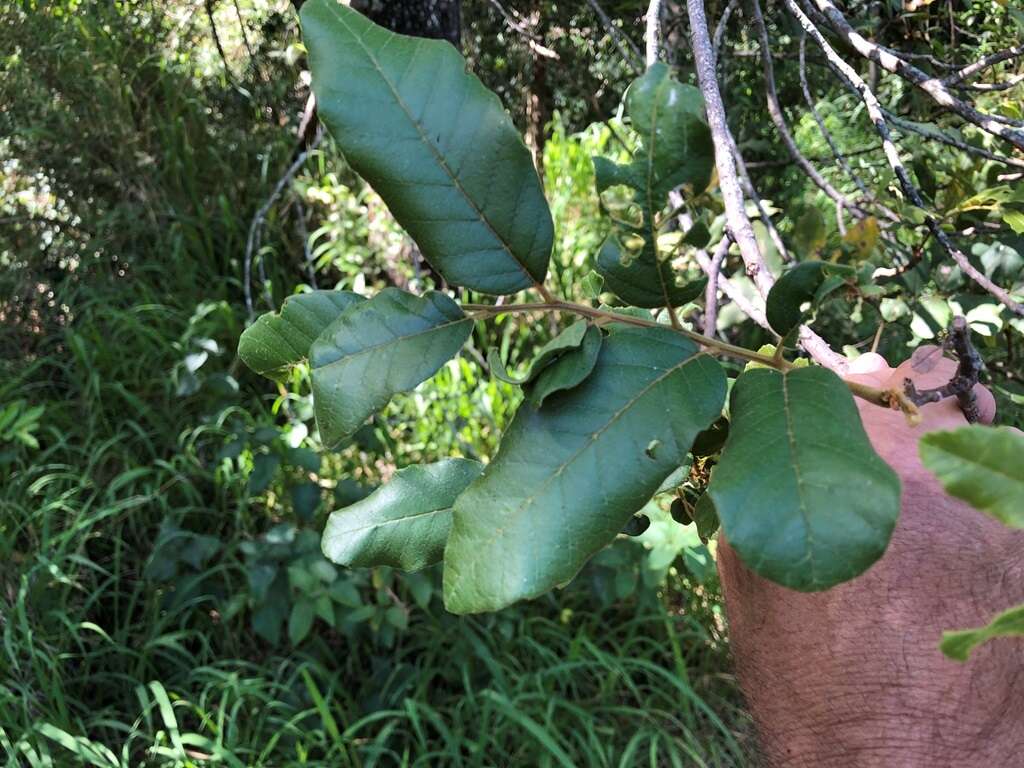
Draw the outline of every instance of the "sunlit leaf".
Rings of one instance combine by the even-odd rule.
[[[960,661],[966,661],[973,650],[983,642],[999,637],[1024,636],[1024,604],[1007,610],[999,614],[986,626],[974,629],[943,632],[940,649],[949,658]]]
[[[1011,527],[1024,528],[1024,434],[1012,428],[972,425],[949,431],[936,431],[924,435],[919,442],[919,451],[923,464],[936,475],[947,492]]]
[[[669,474],[684,462],[695,435],[720,415],[725,393],[725,375],[716,361],[699,351],[693,343],[666,329],[619,326],[605,339],[592,374],[576,388],[551,395],[540,408],[525,401],[504,436],[498,454],[480,477],[458,499],[445,558],[445,602],[450,611],[462,613],[496,610],[518,600],[533,597],[572,579],[589,557],[613,540],[634,512],[642,508]],[[646,449],[656,439],[661,445],[653,454]]]
[[[497,97],[466,69],[466,62],[449,42],[394,34],[335,0],[310,0],[302,5],[301,17],[319,115],[339,145],[351,167],[373,186],[428,260],[450,283],[490,294],[511,294],[544,280],[553,241],[553,223],[529,152]]]

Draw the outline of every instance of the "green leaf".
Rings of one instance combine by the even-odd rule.
[[[818,261],[806,261],[798,264],[784,274],[775,284],[770,291],[767,299],[766,314],[770,325],[779,335],[784,337],[801,323],[803,317],[802,304],[816,300],[819,289],[827,277],[854,275],[856,270],[847,265],[841,265]]]
[[[667,329],[615,326],[604,342],[592,374],[576,388],[550,396],[541,408],[524,401],[504,436],[496,457],[456,501],[451,534],[445,551],[444,582],[445,603],[450,612],[463,613],[497,610],[518,600],[534,597],[573,578],[587,559],[614,539],[634,512],[640,510],[670,473],[683,463],[695,436],[720,414],[725,394],[725,376],[720,366],[692,342]],[[645,450],[653,439],[662,443],[652,458]]]
[[[291,486],[290,492],[293,508],[297,517],[301,520],[306,521],[312,520],[322,500],[321,488],[316,482],[308,481]]]
[[[311,345],[327,326],[349,307],[364,301],[364,297],[351,292],[322,290],[287,297],[278,313],[266,313],[240,335],[238,350],[239,357],[254,372],[275,380],[283,380],[292,366],[306,359]]]
[[[713,471],[708,491],[728,540],[749,568],[770,580],[800,591],[823,590],[861,574],[884,553],[900,510],[900,484],[896,473],[873,451],[848,388],[835,374],[821,367],[805,367],[783,372],[757,368],[741,374],[732,389],[730,431],[719,463]]]
[[[542,370],[560,356],[581,346],[590,326],[586,321],[581,320],[572,324],[549,341],[538,350],[536,355],[527,374],[524,378],[518,379],[509,374],[506,367],[501,361],[499,352],[493,347],[488,353],[487,361],[493,375],[500,380],[517,385],[523,385],[533,380],[540,374]]]
[[[354,170],[375,188],[396,218],[417,243],[426,259],[451,283],[489,294],[511,294],[544,281],[553,242],[553,223],[530,154],[498,98],[467,70],[465,61],[448,42],[393,34],[335,0],[310,0],[302,6],[301,18],[318,112]]]
[[[288,623],[288,634],[292,646],[300,644],[310,632],[315,616],[315,603],[304,598],[293,604]]]
[[[565,352],[552,362],[541,369],[534,382],[529,389],[529,399],[539,408],[548,396],[557,392],[573,389],[586,379],[594,369],[603,340],[602,332],[595,326],[589,326],[580,345]]]
[[[1019,636],[1024,636],[1024,604],[999,613],[987,626],[974,629],[943,632],[940,649],[947,657],[959,661],[966,661],[974,648],[983,643],[996,637]]]
[[[324,532],[322,544],[324,554],[335,563],[354,567],[390,566],[407,571],[415,571],[441,561],[451,525],[452,507],[459,494],[481,473],[482,464],[464,459],[449,459],[433,464],[409,467],[397,472],[390,481],[359,502],[331,514]]]
[[[277,454],[257,454],[253,460],[253,468],[248,481],[248,488],[250,495],[257,495],[267,490],[273,480],[281,461]]]
[[[705,121],[703,100],[698,90],[675,79],[667,65],[657,63],[630,85],[625,97],[625,106],[633,127],[641,137],[641,146],[630,165],[618,165],[604,158],[594,158],[596,184],[599,193],[614,185],[625,185],[635,190],[634,198],[642,214],[641,247],[625,258],[622,244],[614,235],[607,240],[598,255],[595,268],[606,280],[607,288],[627,302],[640,307],[680,306],[700,295],[704,288],[696,283],[681,289],[677,286],[669,259],[659,259],[656,215],[665,207],[669,191],[681,185],[687,185],[691,194],[699,193],[708,185],[713,161],[713,148],[708,127]]]
[[[949,431],[937,431],[926,434],[919,440],[919,453],[924,466],[935,474],[947,492],[1011,527],[1024,528],[1024,434],[1012,428],[972,425]]]
[[[716,508],[712,499],[708,493],[704,493],[698,499],[693,509],[692,518],[701,541],[706,543],[714,533],[718,530],[720,523]]]
[[[583,278],[580,283],[581,291],[585,298],[593,300],[598,300],[603,290],[604,278],[594,270],[590,270]]]
[[[334,321],[313,344],[310,350],[312,385],[317,422],[325,445],[333,447],[357,431],[367,418],[385,405],[395,394],[409,390],[431,376],[459,350],[471,333],[473,321],[446,295],[432,291],[421,297],[388,287],[368,301],[353,306]]]
[[[795,223],[794,232],[794,239],[797,251],[805,257],[816,254],[824,245],[826,240],[826,226],[822,214],[818,208],[812,205],[806,207]]]
[[[680,307],[702,295],[708,278],[695,280],[683,286],[677,285],[671,265],[640,253],[630,259],[618,238],[614,235],[606,239],[599,252],[595,264],[596,269],[605,279],[605,289],[612,292],[621,299],[637,307],[649,308],[667,306]]]
[[[707,226],[701,221],[697,221],[686,233],[683,239],[683,243],[699,248],[704,248],[710,243],[711,234]]]

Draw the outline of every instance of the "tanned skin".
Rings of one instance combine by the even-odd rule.
[[[950,661],[937,650],[942,631],[986,625],[996,612],[1024,602],[1024,531],[1014,531],[946,494],[920,461],[916,441],[927,431],[956,428],[967,423],[954,398],[922,407],[923,424],[912,428],[901,413],[858,402],[864,424],[875,450],[898,472],[903,486],[901,515],[886,554],[864,576],[821,593],[799,593],[775,585],[748,571],[725,540],[720,542],[718,559],[738,676],[756,724],[765,768],[1007,768],[1024,765],[1024,639],[998,638],[976,649],[967,663]],[[918,351],[917,368],[908,361],[894,371],[875,353],[854,360],[850,378],[878,387],[902,389],[904,378],[912,378],[919,389],[941,386],[952,377],[957,363]],[[991,394],[979,385],[975,390],[981,420],[991,422],[996,408]]]

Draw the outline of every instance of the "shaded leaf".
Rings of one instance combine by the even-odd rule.
[[[264,314],[241,334],[238,349],[239,358],[254,372],[275,380],[283,379],[292,365],[307,359],[312,342],[344,311],[357,303],[365,301],[364,297],[348,291],[330,291],[324,290],[290,296],[283,302],[280,312]]]
[[[855,270],[847,265],[840,265],[817,261],[806,261],[798,264],[784,274],[774,285],[768,295],[766,310],[768,322],[779,335],[784,337],[801,323],[803,316],[801,306],[818,298],[818,292],[824,281],[831,276],[845,276],[855,274]]]
[[[742,373],[732,390],[730,432],[718,465],[714,468],[708,491],[728,540],[749,568],[772,581],[800,591],[823,590],[861,574],[884,553],[900,510],[900,484],[897,475],[872,449],[849,390],[835,374],[821,367],[796,368],[786,373],[758,368]]]
[[[991,639],[999,637],[1016,636],[1024,636],[1024,604],[1007,610],[999,614],[986,626],[974,629],[943,632],[940,649],[948,658],[960,661],[966,661],[975,647]]]
[[[273,480],[281,461],[277,454],[257,454],[253,460],[253,468],[248,481],[248,490],[251,495],[256,495],[265,491],[270,485]]]
[[[310,632],[315,616],[315,605],[311,600],[303,599],[295,603],[292,607],[288,623],[288,631],[289,639],[292,645],[297,645],[302,642]]]
[[[321,488],[317,483],[309,481],[296,484],[290,488],[290,494],[294,511],[299,520],[307,521],[312,520],[321,502]]]
[[[574,323],[554,337],[538,350],[529,370],[525,377],[518,379],[508,373],[507,369],[500,359],[500,354],[497,349],[491,348],[488,353],[487,361],[493,375],[500,380],[517,385],[523,385],[535,379],[545,367],[551,363],[559,356],[579,347],[583,341],[589,326],[586,321],[581,320]]]
[[[481,463],[464,459],[449,459],[427,465],[411,466],[397,472],[392,479],[361,501],[331,514],[323,535],[322,546],[325,555],[334,562],[351,567],[389,566],[408,571],[418,570],[441,560],[451,524],[452,507],[457,497],[482,471]]]
[[[368,301],[353,306],[334,321],[313,344],[310,350],[313,392],[317,423],[325,445],[332,447],[358,430],[366,419],[385,405],[395,394],[409,390],[431,376],[461,348],[471,332],[473,323],[452,300],[443,294],[431,291],[422,298],[388,287]]]
[[[617,236],[610,236],[602,245],[595,263],[596,270],[603,276],[605,283],[604,287],[623,300],[637,307],[649,308],[667,306],[679,307],[703,295],[708,278],[699,278],[682,287],[676,284],[674,272],[669,263],[656,261],[653,257],[638,254],[630,260]]]
[[[667,329],[618,326],[604,342],[592,373],[579,387],[550,396],[541,408],[525,401],[505,434],[497,456],[457,500],[445,558],[444,582],[446,607],[456,613],[496,610],[521,599],[531,598],[571,579],[592,555],[612,541],[635,511],[641,509],[668,475],[684,462],[695,435],[721,413],[725,392],[725,375],[716,361],[698,351],[696,345]],[[644,451],[653,439],[662,443],[653,459]]]
[[[706,543],[719,528],[720,522],[713,500],[708,493],[704,493],[699,498],[694,506],[692,516],[699,536],[702,542]]]
[[[697,88],[678,82],[666,65],[658,62],[630,85],[625,96],[625,106],[633,127],[641,138],[641,145],[630,165],[620,165],[604,158],[594,158],[596,184],[599,193],[614,185],[625,185],[634,190],[634,199],[641,211],[642,225],[634,231],[641,236],[642,244],[635,253],[625,254],[621,242],[614,235],[607,240],[596,259],[596,270],[606,279],[606,287],[628,303],[642,307],[679,306],[699,296],[702,288],[679,294],[691,288],[679,289],[669,260],[659,257],[656,215],[665,207],[669,191],[681,185],[687,186],[691,194],[701,192],[708,185],[713,161],[713,148],[708,127],[705,121],[703,100]]]
[[[571,389],[577,386],[589,376],[596,363],[603,339],[602,331],[595,326],[589,326],[580,345],[565,352],[541,370],[535,381],[529,388],[529,399],[539,408],[548,396],[557,392]]]
[[[334,0],[310,0],[302,6],[301,18],[318,112],[354,170],[370,183],[420,248],[424,256],[450,283],[490,294],[511,294],[544,280],[553,241],[553,223],[530,155],[496,95],[467,70],[465,61],[448,42],[394,34]]]
[[[919,451],[923,465],[935,474],[947,492],[1011,527],[1024,528],[1024,434],[1012,428],[972,425],[949,431],[937,431],[926,434],[919,440]]]

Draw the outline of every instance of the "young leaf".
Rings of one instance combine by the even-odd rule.
[[[765,578],[800,591],[823,590],[861,574],[884,553],[900,510],[900,484],[897,475],[872,449],[849,390],[836,375],[824,368],[806,367],[783,373],[767,369],[754,369],[741,374],[732,389],[730,430],[719,464],[714,468],[708,491],[728,540],[749,568]]]
[[[972,425],[949,431],[930,432],[919,440],[919,451],[923,464],[936,475],[947,492],[1011,527],[1024,528],[1024,434],[1014,429]]]
[[[473,321],[446,295],[432,291],[421,297],[388,287],[369,300],[353,306],[334,321],[311,346],[312,385],[317,422],[325,445],[332,447],[357,431],[366,419],[385,405],[395,394],[409,390],[431,376],[459,350],[471,333]]]
[[[818,261],[806,261],[798,264],[783,275],[772,288],[767,298],[766,313],[770,325],[779,335],[784,337],[801,323],[803,315],[800,305],[823,297],[817,296],[818,291],[827,277],[842,275],[852,275],[856,272],[851,266],[834,264]]]
[[[657,63],[631,84],[625,96],[626,111],[643,143],[630,165],[618,165],[604,158],[594,158],[596,182],[599,194],[611,186],[623,184],[635,190],[634,198],[642,213],[643,225],[640,232],[644,244],[635,258],[623,262],[621,245],[610,237],[599,253],[595,268],[606,280],[608,289],[632,305],[646,307],[679,306],[695,298],[704,290],[695,283],[679,289],[670,262],[658,258],[656,216],[666,204],[669,190],[685,184],[695,193],[702,191],[709,183],[713,157],[710,133],[703,114],[703,100],[698,90],[675,79],[665,64]]]
[[[441,561],[451,525],[452,506],[458,496],[483,471],[480,462],[463,459],[448,459],[433,464],[411,466],[397,472],[390,481],[359,502],[330,514],[323,536],[322,547],[325,555],[331,560],[342,565],[356,567],[390,566],[405,571],[415,571]]]
[[[448,42],[393,34],[335,0],[310,0],[302,6],[301,18],[318,112],[353,168],[378,192],[401,225],[412,235],[427,260],[451,283],[489,294],[511,294],[544,280],[553,241],[553,223],[530,154],[496,96],[466,69],[466,62]]]
[[[285,299],[279,313],[266,313],[240,335],[238,350],[239,357],[254,372],[272,379],[281,380],[286,376],[290,367],[307,358],[311,344],[331,322],[352,305],[366,300],[354,292],[321,290],[291,296]]]
[[[966,661],[974,648],[983,643],[996,637],[1017,636],[1024,636],[1024,604],[1007,610],[997,615],[988,625],[975,629],[943,632],[940,649],[947,657],[959,661]]]
[[[596,363],[603,339],[602,331],[595,326],[588,326],[580,345],[566,351],[549,364],[542,368],[535,381],[530,387],[529,398],[539,408],[548,396],[556,392],[569,390],[577,386],[589,376]]]
[[[672,471],[684,462],[694,437],[720,414],[725,394],[725,375],[716,361],[699,351],[695,344],[666,329],[618,326],[604,342],[592,374],[575,389],[552,396],[540,407],[524,402],[505,434],[497,456],[457,500],[445,558],[444,586],[446,607],[455,614],[496,610],[516,601],[534,597],[573,578],[589,557],[612,541],[634,512],[642,508]],[[652,458],[645,450],[653,439],[662,443]]]
[[[502,362],[496,349],[489,350],[487,360],[493,375],[500,380],[517,385],[523,385],[537,378],[541,371],[561,355],[580,347],[590,326],[584,319],[574,323],[553,338],[539,349],[526,376],[521,379],[517,379],[510,375]]]
[[[671,264],[654,260],[653,255],[648,256],[646,250],[627,263],[623,262],[623,248],[618,238],[613,235],[606,239],[599,252],[595,264],[596,269],[605,280],[605,289],[612,292],[621,299],[637,307],[649,308],[667,306],[680,307],[702,295],[708,278],[695,280],[683,286],[677,286]]]

